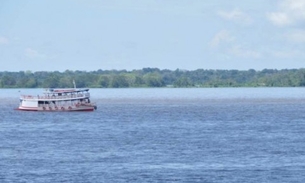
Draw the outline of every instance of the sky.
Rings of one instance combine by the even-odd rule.
[[[259,70],[268,69],[295,69],[304,68],[305,64],[305,0],[172,0],[54,0],[50,1],[34,0],[0,0],[0,71],[58,71],[62,72],[66,70],[95,71],[100,69],[105,70],[125,70],[141,69],[147,67],[172,70],[179,69],[185,70],[208,69],[246,70],[251,69]]]

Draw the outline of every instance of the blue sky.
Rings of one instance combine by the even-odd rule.
[[[178,68],[187,70],[204,69],[230,69],[247,70],[304,68],[305,64],[305,0],[172,0],[54,0],[50,1],[34,0],[0,0],[0,71],[53,71],[80,70],[84,71],[120,69],[132,70],[147,67],[154,67],[174,70]]]

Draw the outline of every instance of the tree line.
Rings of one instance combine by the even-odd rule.
[[[253,69],[247,70],[211,70],[199,69],[191,71],[178,69],[174,70],[169,70],[167,69],[161,70],[157,68],[144,68],[142,69],[129,71],[125,70],[108,70],[86,71],[75,71],[67,70],[63,72],[55,71],[51,72],[43,71],[34,72],[28,71],[10,72],[6,71],[0,72],[0,88],[68,88],[73,87],[73,81],[74,79],[78,88],[88,87],[91,88],[107,88],[150,87],[298,87],[305,86],[305,69],[284,69],[280,70],[274,69],[266,69],[259,71]]]

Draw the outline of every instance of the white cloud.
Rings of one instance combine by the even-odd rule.
[[[38,52],[38,51],[31,48],[27,48],[26,50],[25,48],[25,55],[29,58],[44,58],[47,56]]]
[[[305,31],[303,30],[296,30],[292,32],[287,34],[286,36],[289,41],[297,43],[305,43]]]
[[[229,11],[218,11],[217,14],[224,19],[233,21],[237,22],[246,23],[251,23],[251,19],[247,14],[243,12],[238,9],[234,9],[234,10],[227,12]]]
[[[4,37],[0,37],[0,44],[8,44],[9,42],[9,40],[8,39]]]
[[[295,16],[295,18],[305,18],[305,1],[303,0],[284,0],[281,5],[282,9],[286,9],[287,10]]]
[[[212,47],[216,47],[220,45],[223,42],[232,42],[234,39],[227,30],[223,30],[219,32],[215,35],[210,43],[210,44]]]
[[[276,12],[267,13],[267,18],[274,24],[278,26],[284,26],[294,24],[296,24],[300,22],[304,22],[305,20],[305,0],[283,0],[279,3],[278,7],[279,10]]]
[[[238,57],[249,58],[260,58],[261,56],[261,54],[259,52],[251,50],[244,49],[239,46],[233,46],[233,47],[229,49],[229,53],[233,55]]]
[[[267,13],[267,15],[270,21],[274,24],[278,26],[282,26],[290,24],[292,21],[290,17],[287,17],[289,16],[285,13],[281,12],[276,12],[272,13]]]

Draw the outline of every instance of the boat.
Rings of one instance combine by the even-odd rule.
[[[19,106],[16,110],[29,111],[44,111],[53,112],[60,111],[64,112],[81,111],[93,111],[97,109],[96,103],[91,103],[89,89],[87,88],[80,89],[74,88],[64,88],[62,89],[48,89],[44,92],[42,96],[22,95],[20,97],[20,102]]]

